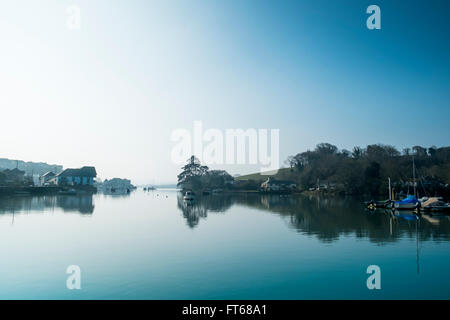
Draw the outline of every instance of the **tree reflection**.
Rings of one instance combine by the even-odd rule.
[[[224,212],[232,206],[234,197],[227,195],[219,195],[199,197],[194,201],[184,201],[181,193],[179,193],[177,197],[177,202],[178,208],[183,212],[183,216],[186,220],[189,227],[193,228],[197,226],[202,218],[205,219],[207,218],[208,212],[219,213]]]
[[[395,214],[390,211],[381,211],[371,212],[366,210],[362,200],[351,197],[335,197],[331,198],[311,197],[292,195],[263,195],[246,193],[248,194],[240,194],[212,196],[205,196],[197,199],[191,204],[184,202],[182,196],[178,196],[178,207],[182,212],[190,227],[195,227],[202,218],[206,219],[208,212],[224,212],[234,205],[255,208],[279,215],[287,222],[288,226],[300,233],[316,237],[323,242],[331,243],[343,236],[352,235],[358,238],[365,239],[380,244],[385,244],[397,241],[402,238],[407,237],[415,240],[418,236],[420,241],[426,241],[432,239],[436,241],[443,240],[447,242],[450,238],[450,220],[448,216],[430,215],[419,216],[417,227],[415,222],[416,216],[406,213]]]

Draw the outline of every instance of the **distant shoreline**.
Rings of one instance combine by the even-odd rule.
[[[19,186],[21,187],[0,187],[0,196],[29,195],[57,195],[61,191],[65,191],[69,189],[74,189],[78,191],[82,191],[86,192],[95,193],[97,192],[97,188],[93,187],[78,187],[76,186],[68,188],[66,187],[53,186],[41,187],[42,186],[37,187],[33,186],[27,187]]]

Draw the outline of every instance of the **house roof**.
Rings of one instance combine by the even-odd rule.
[[[51,177],[55,176],[55,173],[54,173],[50,171],[51,172],[48,172],[41,176],[44,177]]]
[[[79,169],[67,169],[58,174],[57,177],[96,177],[97,175],[95,167],[88,167],[86,166]]]

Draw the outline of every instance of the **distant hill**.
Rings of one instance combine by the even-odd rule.
[[[41,162],[37,163],[33,162],[27,162],[20,160],[12,160],[4,158],[0,158],[0,171],[2,170],[18,168],[20,170],[25,171],[26,175],[30,175],[32,174],[37,175],[41,175],[51,171],[55,173],[60,173],[63,169],[63,165],[57,165],[49,164]]]
[[[282,168],[278,170],[278,172],[274,175],[269,175],[270,172],[266,172],[266,174],[256,173],[247,175],[243,175],[235,178],[236,181],[243,181],[250,180],[258,182],[262,182],[268,179],[268,177],[272,177],[278,180],[291,180],[295,181],[299,178],[299,174],[297,171],[290,168]]]

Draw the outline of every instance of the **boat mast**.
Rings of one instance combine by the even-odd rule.
[[[419,244],[419,234],[418,229],[419,219],[417,219],[416,222],[416,256],[417,274],[421,273],[420,272],[420,267]]]
[[[413,180],[414,190],[414,194],[415,198],[417,196],[416,191],[416,187],[415,172],[415,167],[414,156],[413,159]]]
[[[389,199],[391,202],[392,198],[391,183],[391,181],[390,176],[388,179],[389,187]]]

